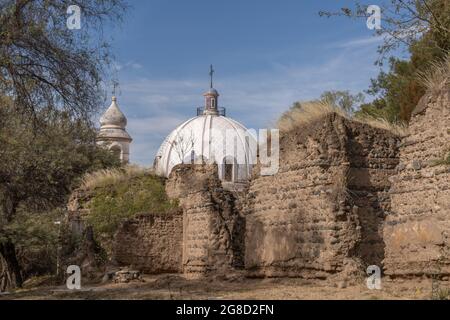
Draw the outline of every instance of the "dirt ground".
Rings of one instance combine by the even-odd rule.
[[[432,299],[434,292],[441,296],[449,298],[450,281],[435,282],[434,289],[431,279],[397,280],[382,279],[382,290],[369,290],[363,278],[361,284],[355,283],[349,286],[344,282],[340,282],[297,279],[251,279],[241,278],[222,280],[217,279],[189,280],[173,275],[161,275],[159,276],[144,276],[143,281],[139,281],[122,284],[111,283],[94,285],[84,285],[81,290],[68,290],[65,286],[39,287],[27,287],[12,293],[0,295],[0,299],[58,299],[117,299],[121,300],[160,299],[180,299],[184,300],[197,299],[243,299],[296,300],[300,299],[315,300],[337,300],[410,299]]]

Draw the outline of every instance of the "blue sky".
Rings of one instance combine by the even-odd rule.
[[[132,7],[119,27],[111,28],[111,43],[120,85],[117,101],[128,118],[128,130],[134,140],[131,147],[131,162],[150,166],[161,142],[178,124],[195,115],[196,107],[203,104],[202,93],[209,87],[208,70],[210,63],[215,67],[215,86],[221,95],[219,103],[227,108],[227,114],[252,129],[271,127],[279,115],[294,102],[316,98],[325,90],[349,90],[355,93],[367,89],[371,78],[376,76],[379,70],[373,63],[377,57],[376,48],[379,41],[366,26],[365,21],[340,18],[322,18],[317,14],[321,10],[331,10],[350,5],[352,1],[323,0],[319,1],[307,0],[208,0],[138,0],[131,3]],[[105,108],[109,105],[109,101],[105,101]]]

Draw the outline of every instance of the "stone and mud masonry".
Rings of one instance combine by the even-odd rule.
[[[222,186],[216,165],[178,165],[164,182],[167,197],[177,201],[179,207],[164,214],[145,212],[121,223],[112,240],[94,239],[84,218],[89,215],[89,194],[76,191],[70,202],[66,228],[82,239],[75,256],[68,245],[62,246],[67,262],[79,264],[90,278],[103,279],[103,284],[129,282],[140,288],[147,277],[155,290],[167,290],[158,297],[167,298],[180,294],[164,289],[169,283],[191,289],[192,297],[196,296],[196,287],[212,288],[215,281],[228,281],[228,287],[252,285],[256,291],[265,283],[273,283],[273,295],[285,298],[287,293],[280,288],[296,283],[307,287],[333,290],[365,286],[367,266],[380,267],[385,286],[412,280],[418,283],[437,280],[449,287],[450,265],[450,167],[448,163],[450,148],[450,95],[448,91],[425,95],[417,107],[407,131],[403,134],[367,123],[346,118],[336,113],[326,113],[306,125],[280,133],[280,162],[278,174],[262,177],[255,166],[252,178],[244,189],[231,190]],[[246,297],[270,297],[259,292],[247,291]],[[424,297],[416,292],[425,289],[411,288],[410,296]],[[228,296],[225,287],[210,290]],[[403,296],[394,290],[388,298]],[[99,256],[107,256],[102,262]]]

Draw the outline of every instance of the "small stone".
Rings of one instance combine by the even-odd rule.
[[[415,170],[420,170],[422,167],[421,161],[419,160],[413,160],[412,163],[412,168]]]
[[[102,284],[109,282],[112,278],[110,274],[106,273],[102,278],[101,283],[104,283]]]
[[[335,244],[339,243],[339,239],[338,239],[335,237],[331,237],[330,242],[330,244]]]
[[[129,270],[125,269],[126,270],[122,270],[115,273],[114,280],[115,283],[127,283],[131,281],[142,281],[142,277],[140,272],[138,271]]]
[[[434,175],[434,171],[429,171],[431,172],[421,172],[422,177],[427,178],[432,178]]]

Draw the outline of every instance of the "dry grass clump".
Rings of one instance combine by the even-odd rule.
[[[382,118],[364,117],[361,116],[357,117],[353,117],[340,108],[337,108],[330,104],[319,101],[310,101],[298,104],[297,104],[290,110],[283,114],[277,123],[277,127],[284,132],[288,132],[300,127],[303,127],[329,114],[337,114],[347,119],[365,124],[375,128],[386,130],[400,136],[407,135],[407,129],[406,125],[394,124]]]
[[[450,53],[445,60],[437,62],[432,62],[430,68],[425,72],[419,72],[418,77],[420,81],[427,89],[430,92],[434,95],[438,95],[444,90],[449,90],[450,86]]]
[[[408,133],[408,128],[406,124],[402,123],[393,123],[383,118],[377,118],[369,116],[361,116],[361,115],[355,118],[352,118],[352,120],[362,123],[366,124],[372,127],[388,131],[396,135],[401,136],[406,136]]]
[[[120,183],[120,182],[144,175],[153,173],[152,169],[145,168],[135,165],[129,165],[124,167],[109,169],[105,169],[86,174],[82,179],[81,185],[81,189],[88,190],[92,190],[97,188]]]
[[[320,101],[310,101],[297,104],[292,108],[288,111],[284,113],[278,121],[277,126],[281,131],[288,132],[295,129],[299,127],[305,126],[312,122],[328,114],[337,113],[347,118],[348,116],[343,110],[336,108],[330,104]]]
[[[433,166],[437,166],[441,165],[450,166],[450,151],[448,151],[442,158],[432,161],[431,165]]]

